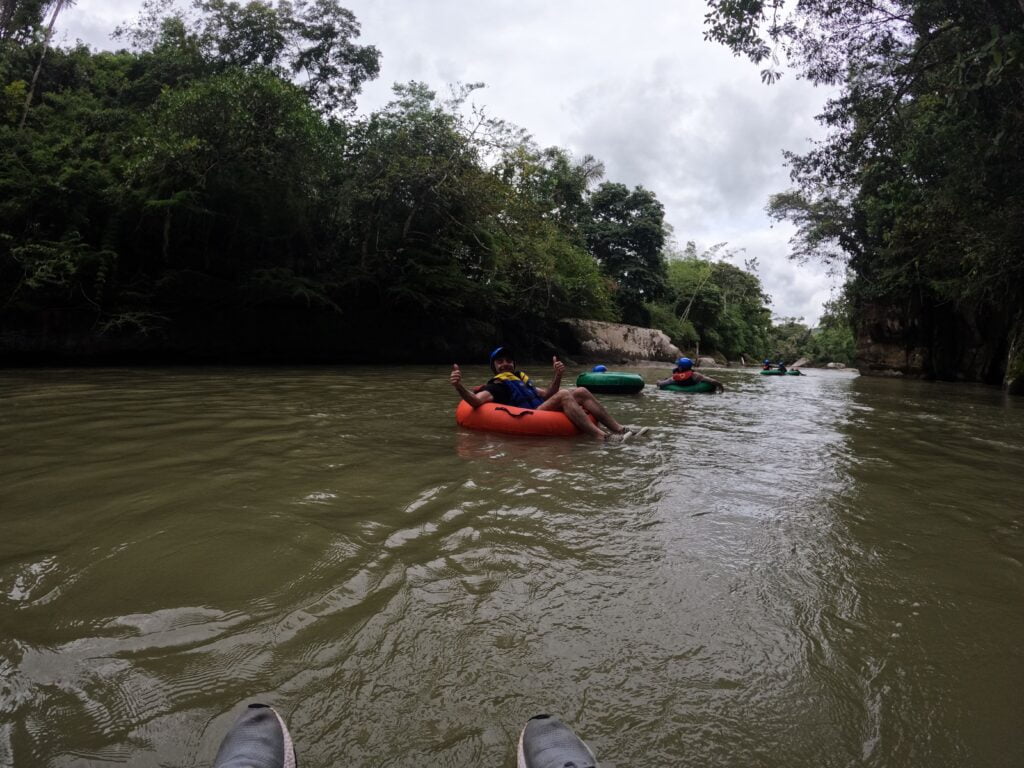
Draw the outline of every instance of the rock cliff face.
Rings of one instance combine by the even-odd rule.
[[[911,316],[905,307],[877,304],[871,304],[861,308],[856,343],[856,365],[862,375],[923,377],[927,375],[926,362],[929,351],[920,342],[921,329],[917,318]]]
[[[857,336],[857,367],[863,375],[903,376],[979,382],[1006,386],[1013,391],[1017,385],[1011,380],[1014,367],[1014,337],[1021,338],[1014,330],[1020,321],[984,307],[956,308],[948,304],[937,306],[912,300],[899,303],[874,302],[859,307]]]
[[[618,363],[641,360],[674,361],[683,354],[672,344],[668,336],[660,330],[598,321],[567,318],[559,321],[561,328],[561,343],[569,353],[581,360],[593,362]]]
[[[1005,378],[1005,386],[1009,394],[1024,395],[1024,320],[1018,324],[1014,339],[1010,346],[1008,357],[1008,366]]]

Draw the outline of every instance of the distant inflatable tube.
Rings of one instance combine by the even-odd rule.
[[[786,371],[786,375],[796,376],[805,375],[799,370],[794,370],[788,370]]]
[[[475,409],[464,401],[460,401],[456,410],[456,420],[459,426],[470,429],[508,434],[538,436],[558,436],[567,437],[581,434],[580,430],[561,411],[543,411],[496,404],[492,402],[486,403]]]
[[[663,390],[675,392],[704,393],[710,393],[715,391],[715,386],[709,382],[705,381],[699,381],[690,385],[670,384],[661,387]]]
[[[602,394],[636,394],[643,390],[646,384],[642,376],[638,374],[609,372],[583,372],[576,378],[576,386],[585,387],[593,393]]]

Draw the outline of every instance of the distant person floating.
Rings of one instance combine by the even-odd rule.
[[[297,768],[297,760],[292,739],[285,722],[275,710],[265,704],[251,704],[242,712],[223,739],[213,764],[213,768]],[[530,718],[521,732],[517,746],[517,765],[521,768],[596,768],[597,762],[593,753],[571,728],[550,715],[542,714]]]
[[[474,409],[492,401],[502,405],[541,411],[561,411],[581,432],[599,440],[625,440],[633,433],[613,418],[589,390],[584,387],[567,390],[559,389],[565,366],[556,356],[552,358],[554,375],[549,388],[536,387],[524,372],[515,370],[515,353],[507,346],[500,346],[490,354],[490,366],[494,376],[483,385],[469,391],[462,382],[462,374],[457,363],[452,366],[450,382],[462,399]],[[589,414],[612,433],[606,432],[589,418]],[[647,429],[640,429],[637,434],[643,434]]]
[[[724,386],[720,381],[693,370],[693,362],[690,358],[682,357],[677,360],[676,365],[673,369],[669,378],[657,382],[658,388],[664,388],[670,385],[681,386],[692,386],[702,382],[706,382],[714,387],[717,392],[724,392]]]
[[[763,367],[760,373],[767,376],[782,375],[798,376],[803,375],[802,372],[796,369],[789,369],[781,359],[774,363],[767,359],[764,362]]]

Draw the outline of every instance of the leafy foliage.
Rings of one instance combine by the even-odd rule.
[[[659,327],[666,331],[678,347],[691,348],[700,345],[706,352],[715,352],[729,359],[736,360],[743,356],[758,356],[767,343],[770,324],[770,313],[766,306],[768,299],[755,272],[756,262],[749,262],[745,271],[725,260],[736,256],[735,252],[727,251],[723,242],[698,255],[695,243],[689,242],[680,258],[669,260],[665,300],[651,305],[652,319],[657,317]]]
[[[596,158],[536,146],[523,130],[490,116],[470,102],[479,84],[459,85],[444,99],[417,82],[396,86],[394,100],[373,114],[356,118],[349,109],[362,84],[377,73],[379,52],[359,44],[356,18],[333,0],[194,0],[188,6],[153,0],[134,24],[119,31],[132,49],[98,53],[83,47],[47,49],[41,31],[46,4],[8,3],[1,5],[0,76],[0,311],[5,317],[73,317],[84,335],[134,337],[201,344],[207,332],[224,347],[259,322],[257,333],[272,333],[276,319],[333,330],[345,338],[324,342],[365,358],[385,342],[430,351],[483,346],[498,336],[512,340],[551,340],[557,319],[568,316],[647,324],[654,318],[685,343],[701,341],[730,355],[757,346],[765,309],[757,278],[724,263],[707,266],[710,281],[693,291],[686,270],[706,266],[666,266],[664,209],[653,192],[603,180],[604,168]],[[23,106],[37,70],[36,95],[27,114]]]
[[[818,327],[812,328],[803,323],[801,318],[778,318],[771,327],[768,344],[765,348],[765,355],[773,361],[778,360],[791,363],[800,358],[806,358],[814,365],[824,365],[833,361],[851,366],[855,353],[855,343],[849,303],[844,297],[826,302],[825,310]]]
[[[22,44],[33,41],[42,28],[45,14],[51,4],[51,0],[0,0],[0,42],[8,40]]]
[[[564,315],[616,319],[610,283],[586,248],[582,234],[591,186],[602,168],[592,157],[578,163],[562,149],[537,150],[521,130],[473,109],[466,101],[478,85],[460,86],[444,101],[418,83],[398,86],[393,103],[362,119],[343,114],[362,80],[376,71],[376,49],[354,46],[355,18],[331,2],[236,3],[196,2],[187,13],[171,5],[150,4],[136,27],[124,31],[137,50],[95,54],[85,47],[52,50],[39,80],[39,97],[24,128],[17,126],[35,58],[25,45],[6,42],[0,108],[0,288],[0,311],[31,313],[58,311],[91,317],[93,334],[193,333],[206,322],[241,323],[255,311],[325,313],[342,317],[350,348],[371,348],[380,338],[407,338],[439,348],[438,336],[493,337],[502,333],[543,335]],[[311,49],[319,35],[328,48]]]
[[[334,0],[282,0],[276,3],[253,0],[243,3],[232,0],[193,0],[190,12],[181,10],[165,0],[148,0],[137,25],[119,29],[119,34],[144,51],[176,50],[199,57],[211,72],[236,69],[249,71],[264,70],[283,78],[293,78],[307,94],[312,104],[324,113],[351,109],[362,84],[379,73],[379,52],[374,46],[359,46],[353,41],[359,36],[360,27],[353,14]]]
[[[853,320],[849,303],[844,297],[826,303],[824,313],[817,328],[813,330],[806,347],[797,350],[799,356],[807,356],[812,363],[822,365],[832,362],[837,362],[848,366],[853,364],[856,352],[853,328]]]
[[[907,322],[932,334],[924,342],[936,350],[946,344],[944,328],[982,326],[1004,339],[996,348],[1006,348],[1022,318],[1020,308],[1024,303],[1024,65],[1024,7],[1016,0],[875,0],[853,3],[836,0],[799,0],[786,18],[779,0],[740,2],[709,2],[707,35],[758,61],[781,45],[796,68],[815,83],[840,86],[840,95],[829,102],[821,118],[830,129],[829,138],[807,154],[788,156],[796,188],[771,199],[770,213],[798,224],[794,255],[847,261],[853,277],[848,290],[856,323],[871,305],[915,308]],[[944,365],[936,354],[933,373]]]
[[[606,274],[614,281],[616,302],[624,322],[646,326],[650,319],[643,304],[661,297],[665,287],[665,261],[662,251],[665,241],[664,208],[652,193],[640,187],[629,191],[625,185],[605,182],[589,197],[589,219],[583,229],[588,247]]]

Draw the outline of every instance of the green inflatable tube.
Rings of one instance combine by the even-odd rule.
[[[715,386],[707,381],[702,381],[689,385],[669,384],[660,388],[664,390],[676,392],[705,393],[710,393],[715,391]]]
[[[593,393],[602,394],[635,394],[643,390],[645,386],[645,381],[639,374],[606,372],[583,372],[577,378],[575,385],[585,387]]]
[[[769,376],[774,375],[784,375],[788,372],[781,371],[777,369],[772,369],[768,370],[761,370],[759,374]]]

